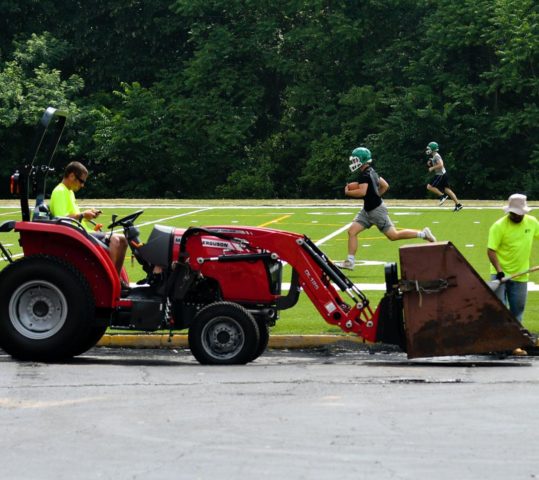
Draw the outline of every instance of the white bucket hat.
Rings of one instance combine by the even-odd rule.
[[[531,210],[527,205],[527,199],[526,195],[520,194],[514,194],[509,197],[508,201],[508,205],[502,209],[507,213],[512,212],[518,215],[523,215],[527,213]]]

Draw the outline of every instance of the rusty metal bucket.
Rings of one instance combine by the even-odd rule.
[[[498,299],[492,290],[451,242],[439,242],[423,245],[412,245],[404,246],[399,249],[401,273],[399,287],[402,291],[406,342],[408,358],[471,354],[481,354],[494,352],[511,351],[519,347],[531,347],[535,345],[535,339]]]

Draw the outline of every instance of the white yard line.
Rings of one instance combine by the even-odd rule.
[[[139,227],[141,227],[162,222],[169,220],[186,216],[198,213],[209,210],[210,210],[214,207],[208,207],[197,210],[188,212],[173,216],[167,217],[152,221],[136,225]]]
[[[355,283],[356,287],[363,291],[385,291],[386,287],[385,283],[375,284],[377,283]],[[528,282],[528,292],[535,292],[539,291],[539,285],[534,282]],[[287,292],[290,288],[290,283],[282,283],[282,290]],[[335,288],[338,289],[338,286],[334,285]]]
[[[22,257],[23,255],[23,253],[18,254],[12,255],[11,256],[12,260],[14,258]],[[3,258],[0,258],[0,262],[6,262],[7,260]]]
[[[335,231],[329,235],[315,242],[315,245],[319,246],[323,244],[327,241],[342,233],[344,231],[348,229],[352,224],[353,223],[350,223],[346,225]]]
[[[293,210],[318,209],[322,210],[331,209],[340,209],[351,210],[356,214],[361,205],[352,205],[348,203],[325,205],[314,204],[310,205],[202,205],[153,204],[152,205],[144,204],[110,204],[99,202],[99,205],[89,199],[81,199],[78,204],[99,206],[107,208],[112,208],[173,209],[201,208],[214,209],[224,209],[245,210],[258,209]],[[418,205],[386,205],[389,210],[450,210],[445,207]],[[502,211],[502,203],[498,206],[487,205],[485,206],[469,206],[465,205],[466,210],[498,210]],[[6,205],[0,205],[0,210],[12,209],[18,209],[17,205],[10,204]],[[528,203],[528,205],[537,208],[537,205]],[[16,210],[12,213],[17,213],[21,210]]]

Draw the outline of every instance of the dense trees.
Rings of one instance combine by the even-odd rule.
[[[30,133],[43,108],[50,105],[69,109],[70,117],[66,141],[57,161],[61,165],[73,157],[82,157],[93,172],[87,195],[138,197],[339,197],[347,174],[347,158],[352,148],[363,144],[372,149],[378,168],[390,182],[392,197],[424,197],[425,169],[423,149],[430,140],[438,141],[460,197],[501,198],[516,190],[539,196],[539,180],[531,173],[539,163],[539,7],[534,0],[160,0],[117,0],[82,2],[0,0],[0,149],[2,156],[0,175],[5,179],[24,154]],[[6,195],[7,181],[0,185],[0,195]]]

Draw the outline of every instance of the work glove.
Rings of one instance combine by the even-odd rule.
[[[501,281],[505,276],[504,272],[502,271],[496,273],[496,279]]]

